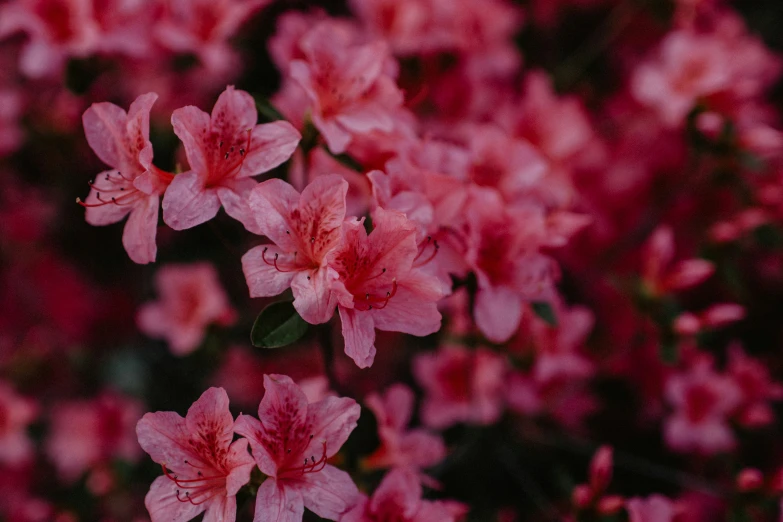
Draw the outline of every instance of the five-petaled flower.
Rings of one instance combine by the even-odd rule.
[[[222,205],[230,216],[241,222],[251,231],[255,231],[253,220],[249,216],[245,196],[257,184],[251,177],[268,171],[289,159],[298,145],[301,135],[287,122],[281,121],[256,125],[258,116],[254,100],[248,93],[229,86],[219,97],[210,116],[193,105],[175,110],[171,116],[175,134],[182,140],[191,170],[175,176],[163,199],[163,218],[167,225],[176,230],[188,229],[214,218]]]
[[[360,406],[351,398],[327,397],[317,402],[309,403],[301,388],[288,377],[281,375],[264,375],[265,394],[259,406],[259,420],[246,415],[240,415],[236,422],[235,431],[249,440],[253,455],[260,470],[270,477],[258,488],[254,522],[301,522],[305,506],[324,519],[336,520],[359,500],[359,493],[350,476],[326,462],[336,454],[355,427],[360,414]]]
[[[236,517],[236,492],[249,481],[254,462],[247,450],[247,441],[242,439],[232,442],[234,431],[234,420],[230,412],[228,394],[221,388],[210,388],[190,407],[185,418],[174,412],[158,412],[145,414],[136,427],[140,446],[162,467],[164,474],[154,481],[145,500],[152,522],[187,521],[206,511],[203,521],[210,522],[233,522]]]

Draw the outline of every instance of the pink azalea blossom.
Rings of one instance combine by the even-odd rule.
[[[225,325],[232,324],[235,319],[235,313],[221,285],[215,268],[210,263],[197,263],[189,265],[167,265],[158,270],[155,281],[160,297],[158,301],[147,303],[140,308],[137,317],[138,328],[144,333],[154,338],[162,338],[167,340],[173,353],[184,356],[196,349],[204,337],[207,326],[213,323]]]
[[[311,116],[313,123],[323,136],[332,153],[343,153],[355,134],[361,134],[374,130],[391,131],[393,127],[392,113],[401,105],[403,98],[393,79],[384,71],[387,55],[386,45],[380,41],[367,44],[353,43],[354,35],[341,25],[324,22],[317,25],[300,40],[299,45],[305,59],[295,59],[290,64],[289,76],[304,89],[312,105]]]
[[[656,60],[644,63],[636,70],[632,78],[631,90],[635,98],[644,104],[652,107],[658,112],[665,123],[671,126],[677,126],[682,124],[686,115],[693,107],[700,97],[709,95],[728,87],[731,80],[730,70],[725,64],[731,52],[719,39],[709,35],[699,35],[689,31],[681,30],[669,33],[660,45],[659,56]]]
[[[446,456],[446,448],[441,438],[423,429],[407,429],[413,413],[415,397],[411,389],[402,384],[395,384],[387,389],[383,395],[372,393],[366,399],[367,406],[373,411],[378,423],[378,432],[381,443],[380,447],[367,459],[367,466],[382,468],[397,467],[427,468],[436,464]]]
[[[164,474],[153,482],[145,500],[152,522],[187,521],[206,511],[203,521],[211,522],[234,522],[236,518],[236,493],[249,481],[254,462],[247,450],[248,441],[242,438],[232,443],[235,423],[229,409],[229,398],[222,388],[210,388],[190,407],[185,418],[174,412],[162,412],[148,413],[138,422],[136,429],[139,443],[155,462],[162,466]]]
[[[674,331],[681,335],[693,335],[705,330],[721,328],[741,320],[745,317],[745,309],[740,305],[732,303],[717,303],[698,313],[686,312],[676,318],[673,325]]]
[[[441,286],[437,279],[415,268],[414,263],[418,253],[415,224],[400,213],[377,208],[373,214],[373,230],[368,236],[362,220],[347,220],[342,227],[343,238],[340,246],[330,254],[329,264],[339,275],[339,280],[331,284],[337,298],[346,352],[361,369],[371,366],[375,356],[375,329],[401,332],[419,336],[429,335],[440,329],[441,319],[436,303],[442,296]]]
[[[674,408],[673,414],[665,421],[664,436],[668,445],[677,451],[686,452],[694,451],[706,454],[711,454],[731,450],[737,442],[728,423],[728,417],[741,402],[741,390],[730,377],[715,373],[710,358],[702,357],[688,370],[670,377],[666,385],[666,397]]]
[[[747,355],[738,344],[734,344],[729,347],[729,358],[727,371],[739,388],[742,396],[737,414],[738,420],[742,425],[749,427],[756,427],[768,425],[774,421],[775,416],[768,402],[772,400],[783,400],[783,385],[772,381],[767,367],[760,361]]]
[[[92,2],[88,0],[21,0],[0,6],[0,40],[19,31],[26,33],[29,39],[20,57],[20,69],[28,76],[35,78],[55,75],[61,72],[67,60],[72,57],[81,58],[86,57],[95,49],[99,29],[92,16]]]
[[[371,498],[363,497],[360,502],[341,518],[340,522],[383,522],[387,521],[404,522],[456,522],[459,518],[459,513],[465,510],[443,501],[427,501],[422,499],[422,488],[419,479],[415,473],[409,470],[401,469],[394,469],[387,474]]]
[[[105,393],[96,399],[85,401],[76,401],[60,403],[54,409],[51,421],[51,432],[45,444],[46,453],[54,463],[61,477],[67,481],[73,481],[92,468],[109,464],[112,459],[119,458],[134,462],[140,458],[141,452],[134,435],[134,427],[142,413],[142,406],[138,401],[112,393]]]
[[[329,288],[338,277],[338,273],[327,265],[327,257],[338,245],[341,239],[341,227],[345,217],[345,205],[348,183],[336,174],[318,177],[304,189],[301,195],[287,183],[276,178],[263,182],[253,189],[248,198],[248,204],[256,223],[258,231],[272,240],[275,245],[264,245],[253,248],[242,257],[242,264],[251,297],[263,297],[277,295],[290,286],[294,296],[294,306],[303,319],[313,324],[326,323],[333,315],[337,300]]]
[[[128,216],[123,235],[123,245],[133,261],[143,264],[154,262],[157,250],[155,242],[160,198],[172,179],[171,175],[156,168],[152,163],[153,152],[149,137],[149,120],[151,107],[157,98],[156,94],[151,93],[140,96],[132,103],[128,113],[119,107],[109,103],[95,103],[83,115],[84,130],[89,144],[102,161],[113,168],[98,175],[85,202],[76,201],[86,207],[86,222],[96,226],[112,224]]]
[[[244,201],[246,194],[257,184],[251,177],[266,172],[288,160],[296,148],[301,136],[289,123],[282,121],[256,125],[258,116],[253,98],[248,93],[229,86],[219,97],[210,115],[193,106],[184,107],[173,112],[172,119],[175,134],[182,140],[191,170],[175,176],[165,194],[163,201],[163,219],[175,231],[190,228],[214,218],[222,204],[229,216],[240,221],[253,232],[254,223]]]
[[[466,260],[478,279],[478,289],[474,314],[476,325],[489,340],[499,343],[507,341],[516,331],[520,323],[524,301],[547,300],[551,297],[557,272],[553,261],[539,252],[539,248],[542,244],[545,228],[543,217],[534,209],[505,208],[499,195],[494,190],[474,190],[472,201],[468,208],[468,250],[466,254]]]
[[[482,348],[472,351],[459,347],[445,347],[436,352],[417,355],[413,363],[413,372],[419,385],[425,390],[425,397],[421,407],[421,417],[424,424],[432,428],[441,429],[462,422],[482,425],[491,424],[499,419],[503,411],[503,396],[506,365],[504,358]]]
[[[316,147],[309,154],[307,158],[300,154],[295,155],[289,173],[289,179],[293,187],[301,191],[310,183],[318,177],[333,174],[337,174],[348,183],[348,191],[346,195],[346,216],[360,216],[368,213],[372,197],[372,192],[369,180],[367,176],[348,167],[341,163],[321,147]]]
[[[155,36],[164,46],[176,52],[196,54],[205,66],[214,73],[220,73],[238,64],[227,41],[236,33],[242,23],[248,19],[254,12],[269,3],[269,0],[169,0],[163,3],[165,7],[162,19],[155,25]]]
[[[34,448],[26,433],[27,426],[37,417],[37,405],[30,399],[21,396],[6,382],[0,381],[0,426],[0,462],[5,466],[13,466],[21,464],[27,461],[32,457]]]
[[[327,463],[339,450],[355,427],[360,414],[360,407],[353,399],[330,397],[310,404],[301,389],[289,377],[281,375],[265,375],[264,382],[266,392],[259,406],[259,420],[247,415],[240,415],[234,430],[249,441],[257,465],[268,477],[258,489],[254,522],[301,522],[305,506],[322,518],[337,520],[358,501],[359,493],[349,474]]]
[[[637,497],[626,500],[626,507],[629,517],[629,522],[672,522],[675,520],[676,510],[674,503],[669,499],[660,495],[652,495],[647,498],[641,498]]]

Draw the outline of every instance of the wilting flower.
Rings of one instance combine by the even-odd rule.
[[[266,172],[288,160],[296,148],[301,136],[288,122],[280,121],[257,125],[258,115],[254,100],[248,93],[229,86],[219,97],[210,115],[193,106],[184,107],[174,111],[171,118],[175,134],[182,140],[191,170],[175,176],[165,194],[163,201],[163,215],[165,223],[176,230],[188,229],[214,218],[222,204],[228,214],[253,231],[253,221],[249,216],[244,199],[247,192],[258,184],[250,177]]]
[[[360,414],[360,406],[351,398],[328,397],[310,404],[301,389],[288,376],[267,374],[264,378],[265,394],[259,406],[259,420],[247,415],[240,415],[236,423],[235,432],[247,438],[250,443],[255,461],[262,472],[269,476],[258,490],[255,511],[255,522],[301,522],[305,506],[322,518],[336,520],[357,502],[359,493],[349,474],[327,463],[339,450],[355,427]]]
[[[175,354],[185,355],[196,349],[204,337],[207,326],[213,323],[226,325],[233,323],[236,315],[221,285],[215,268],[210,263],[198,263],[189,265],[166,265],[156,272],[156,285],[160,297],[158,301],[147,303],[140,308],[137,317],[137,322],[140,330],[151,337],[166,339]]]
[[[206,511],[204,520],[212,522],[234,522],[236,515],[236,492],[249,481],[254,462],[247,450],[248,442],[243,438],[232,443],[234,432],[234,420],[229,410],[229,399],[223,388],[210,388],[190,407],[185,418],[174,412],[158,412],[146,414],[138,423],[136,429],[139,443],[155,462],[161,465],[164,473],[153,482],[145,500],[152,522],[187,521]]]

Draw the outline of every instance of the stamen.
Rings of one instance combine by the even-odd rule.
[[[275,253],[274,256],[273,262],[269,262],[266,258],[265,255],[268,249],[266,246],[262,252],[262,259],[267,265],[272,266],[278,271],[282,273],[292,272],[296,270],[279,268],[278,263],[279,253]],[[294,254],[294,258],[296,258],[296,251]]]

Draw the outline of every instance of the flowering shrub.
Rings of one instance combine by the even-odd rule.
[[[783,265],[783,46],[778,29],[783,17],[777,0],[367,0],[292,2],[282,0],[7,0],[0,4],[0,460],[0,522],[293,522],[321,520],[352,522],[564,521],[575,522],[771,522],[783,520],[783,446],[781,442]]]

